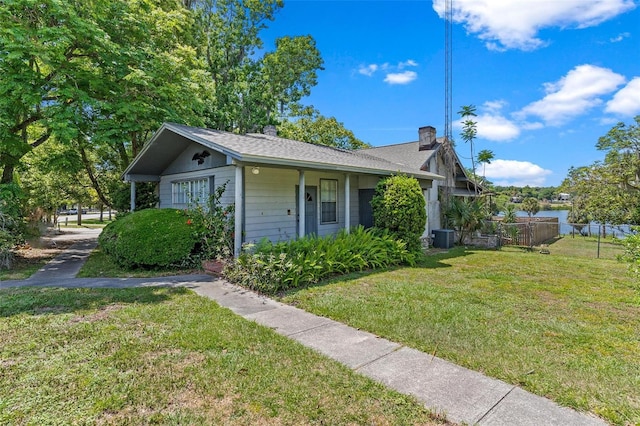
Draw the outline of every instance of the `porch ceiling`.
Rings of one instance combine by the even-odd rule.
[[[133,164],[129,168],[126,172],[125,178],[136,175],[147,176],[158,176],[170,165],[173,160],[189,146],[190,142],[187,138],[168,130],[158,134],[155,140],[143,149],[143,151]]]

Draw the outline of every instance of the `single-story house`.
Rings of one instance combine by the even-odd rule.
[[[414,177],[418,180],[425,196],[425,208],[430,205],[427,201],[437,200],[438,186],[447,179],[436,171],[438,144],[433,127],[421,128],[419,142],[399,145],[396,150],[385,147],[353,151],[311,144],[277,137],[274,126],[265,127],[265,134],[238,134],[165,122],[152,137],[124,172],[123,177],[132,187],[131,208],[135,208],[135,182],[158,182],[159,208],[188,208],[194,203],[205,202],[216,187],[228,183],[221,203],[235,205],[235,245],[237,253],[243,244],[267,238],[272,241],[286,240],[309,234],[326,235],[357,225],[372,226],[373,220],[370,203],[376,185],[380,179],[390,175],[403,174]],[[428,237],[431,229],[428,222],[423,236]]]

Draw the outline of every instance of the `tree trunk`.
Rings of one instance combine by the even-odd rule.
[[[16,167],[12,164],[5,164],[4,167],[1,179],[0,180],[0,184],[9,184],[13,182],[14,168]]]
[[[111,205],[109,201],[102,190],[98,181],[94,173],[93,172],[92,165],[87,156],[84,148],[81,141],[78,141],[78,147],[80,152],[83,165],[91,182],[94,189],[95,189],[98,196],[101,202],[107,205]]]

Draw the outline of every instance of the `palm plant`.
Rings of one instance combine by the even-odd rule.
[[[450,223],[458,233],[458,244],[462,244],[466,235],[482,228],[486,214],[486,206],[480,199],[465,199],[454,196],[451,200],[445,214]]]
[[[477,123],[471,118],[477,116],[476,111],[476,107],[473,105],[463,106],[458,113],[461,117],[462,123],[462,131],[461,136],[464,141],[469,143],[470,147],[470,155],[472,166],[473,179],[476,181],[476,169],[474,153],[474,141],[477,134]],[[477,185],[474,185],[476,195],[478,190]]]
[[[486,179],[486,166],[487,164],[491,164],[491,159],[492,161],[495,157],[494,153],[490,150],[485,149],[480,151],[479,152],[477,158],[478,163],[483,165],[483,183]]]

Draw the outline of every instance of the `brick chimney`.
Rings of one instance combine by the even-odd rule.
[[[422,151],[432,149],[436,142],[436,129],[432,126],[423,126],[425,127],[420,127],[418,131],[419,135],[419,151]]]
[[[263,129],[263,134],[267,135],[268,136],[277,136],[277,131],[276,126],[272,125],[265,125]]]

